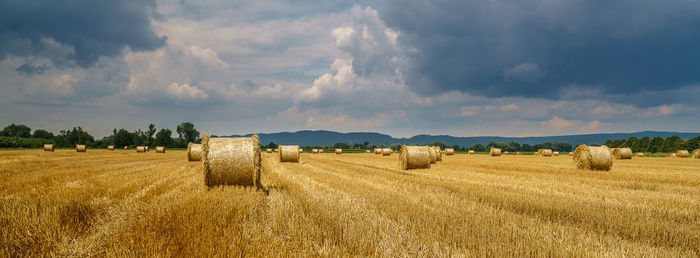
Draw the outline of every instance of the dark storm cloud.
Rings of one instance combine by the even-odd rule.
[[[153,50],[165,44],[165,38],[156,36],[150,24],[150,18],[155,6],[155,1],[129,0],[114,0],[98,1],[86,0],[64,1],[43,0],[33,1],[7,0],[0,0],[0,58],[4,58],[9,54],[20,56],[28,56],[40,53],[47,44],[45,40],[49,39],[72,49],[71,53],[63,58],[67,60],[72,60],[81,67],[87,67],[92,65],[101,57],[112,57],[120,54],[124,48],[128,47],[135,51]]]
[[[400,41],[406,51],[407,61],[406,81],[412,89],[426,96],[454,90],[490,97],[519,96],[557,99],[571,87],[590,87],[604,95],[678,89],[700,81],[700,4],[695,1],[543,1],[536,0],[500,1],[469,0],[465,1],[416,1],[394,0],[380,7],[380,15],[387,24],[401,32]]]

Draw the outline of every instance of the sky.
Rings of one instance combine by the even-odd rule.
[[[700,2],[687,0],[654,1],[650,0],[453,0],[320,1],[114,0],[32,1],[0,0],[0,127],[14,122],[54,132],[80,126],[98,138],[111,134],[113,128],[144,129],[152,122],[158,128],[174,129],[179,122],[192,121],[201,133],[222,135],[307,130],[329,130],[343,132],[379,132],[402,138],[418,134],[465,136],[531,136],[642,131],[646,130],[700,132]]]

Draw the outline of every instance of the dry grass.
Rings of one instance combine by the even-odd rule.
[[[187,161],[186,152],[173,150],[164,154],[95,150],[84,154],[62,149],[54,153],[37,151],[0,151],[0,256],[31,255],[51,256],[433,256],[632,256],[697,257],[700,253],[700,159],[640,158],[616,161],[610,173],[574,170],[571,158],[565,156],[546,158],[510,155],[496,159],[483,155],[448,155],[429,169],[399,170],[396,156],[352,154],[344,155],[304,155],[301,163],[280,163],[275,154],[263,154],[262,190],[233,186],[208,188],[203,185],[200,163]]]

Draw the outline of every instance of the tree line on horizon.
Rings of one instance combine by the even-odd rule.
[[[52,143],[58,148],[73,148],[77,144],[83,144],[92,148],[105,148],[110,145],[114,145],[117,149],[126,146],[148,146],[152,147],[159,146],[165,146],[169,148],[185,148],[189,142],[201,142],[200,134],[192,122],[183,122],[176,127],[175,131],[178,135],[177,139],[172,137],[173,131],[167,128],[162,128],[156,132],[156,128],[154,124],[149,124],[146,131],[139,129],[131,132],[123,128],[117,129],[113,129],[113,134],[97,140],[80,126],[70,129],[61,131],[55,135],[51,132],[41,129],[37,129],[32,133],[30,127],[21,124],[17,125],[14,123],[5,127],[0,132],[0,148],[38,148],[42,146],[46,143]]]
[[[38,148],[47,143],[53,143],[59,148],[72,148],[77,144],[83,144],[93,148],[105,148],[109,145],[113,145],[118,148],[138,146],[165,146],[169,148],[185,148],[189,142],[200,143],[200,133],[192,122],[184,122],[175,127],[177,138],[172,138],[173,132],[167,128],[156,129],[155,124],[149,124],[146,131],[139,129],[131,132],[123,128],[113,130],[113,134],[97,140],[81,127],[74,127],[68,130],[61,130],[56,136],[51,132],[41,129],[36,129],[33,133],[30,127],[20,124],[12,124],[5,127],[0,132],[0,148]],[[700,148],[700,136],[687,139],[683,139],[675,135],[667,137],[645,137],[641,138],[631,137],[627,139],[607,140],[604,144],[611,148],[626,147],[631,148],[633,152],[668,153],[678,150],[692,150]],[[479,143],[469,146],[454,145],[450,146],[440,141],[425,143],[420,145],[438,146],[442,148],[453,148],[457,151],[473,150],[477,152],[485,152],[492,148],[499,148],[504,151],[517,152],[532,152],[541,149],[550,149],[554,151],[565,152],[573,151],[579,144],[572,145],[568,142],[546,142],[532,145],[528,144],[523,144],[513,141],[507,143],[491,142],[485,145]],[[390,148],[398,151],[402,144],[371,144],[366,141],[362,143],[350,144],[340,142],[327,146],[316,145],[310,146],[302,146],[303,149],[343,149],[370,150],[376,148]],[[278,144],[271,142],[265,145],[260,145],[263,149],[267,148],[276,149]],[[601,146],[593,142],[590,146]]]

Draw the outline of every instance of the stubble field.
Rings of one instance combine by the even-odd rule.
[[[0,256],[30,255],[85,256],[243,256],[616,256],[697,257],[700,253],[700,159],[636,158],[629,160],[616,160],[610,172],[576,171],[569,156],[556,157],[464,155],[446,156],[429,170],[398,170],[398,155],[386,156],[371,154],[303,154],[299,163],[279,163],[276,155],[263,153],[262,189],[231,186],[208,189],[204,184],[199,162],[187,162],[185,151],[150,152],[91,150],[84,154],[62,149],[53,153],[36,150],[0,151]]]

